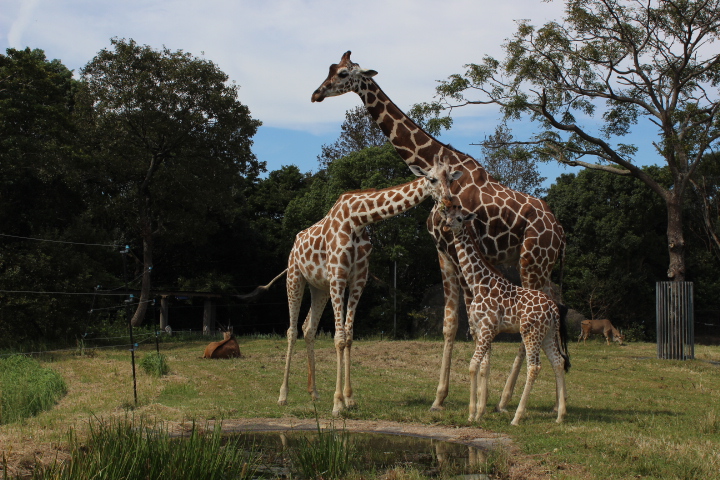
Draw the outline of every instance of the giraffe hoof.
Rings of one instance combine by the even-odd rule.
[[[277,402],[279,406],[286,406],[287,404],[287,400],[278,400],[278,402]]]
[[[430,411],[437,412],[441,412],[445,410],[444,406],[440,405],[433,405],[432,407],[431,405]]]

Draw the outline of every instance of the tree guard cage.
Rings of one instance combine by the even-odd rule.
[[[693,282],[656,282],[656,315],[657,337],[657,354],[659,359],[668,359],[685,360],[694,358],[694,321]]]

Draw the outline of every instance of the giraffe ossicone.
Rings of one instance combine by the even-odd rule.
[[[314,341],[320,318],[327,301],[331,301],[335,322],[334,341],[337,359],[336,382],[332,414],[338,416],[342,410],[355,405],[350,373],[354,318],[357,306],[367,281],[369,258],[372,248],[366,226],[399,214],[417,205],[431,196],[437,201],[450,195],[444,188],[459,177],[462,172],[448,172],[442,160],[427,171],[415,165],[411,170],[419,179],[390,188],[345,193],[341,195],[325,217],[315,224],[297,234],[288,260],[287,277],[287,288],[290,323],[287,333],[288,344],[283,382],[277,404],[287,405],[291,357],[298,334],[297,325],[303,293],[307,284],[311,294],[311,307],[302,327],[308,356],[308,391],[314,401],[318,399],[315,376]]]
[[[499,332],[520,333],[527,355],[527,380],[512,425],[518,425],[526,410],[527,401],[540,369],[540,351],[544,350],[552,365],[556,381],[556,395],[557,423],[562,422],[566,413],[566,390],[564,374],[570,367],[570,360],[567,351],[567,334],[565,314],[567,310],[541,291],[516,286],[503,277],[496,269],[486,262],[474,237],[469,233],[475,213],[464,213],[460,207],[453,206],[443,210],[444,227],[452,233],[462,273],[473,295],[469,311],[469,327],[476,346],[470,364],[470,385],[469,422],[477,421],[486,411],[491,342]]]
[[[358,95],[369,113],[406,163],[429,170],[439,158],[446,158],[449,169],[465,172],[462,178],[452,184],[452,194],[462,207],[476,215],[473,225],[477,240],[487,261],[494,265],[503,264],[517,266],[524,287],[541,290],[551,295],[550,277],[553,267],[564,256],[565,240],[563,229],[545,202],[529,195],[509,189],[498,182],[473,158],[437,140],[426,132],[391,101],[374,80],[377,71],[362,68],[350,60],[351,52],[347,51],[338,63],[330,66],[328,76],[310,97],[313,102],[320,102],[329,97],[354,92]],[[444,206],[442,202],[437,204],[427,222],[428,229],[436,244],[440,264],[445,297],[443,329],[444,345],[436,396],[431,409],[441,410],[448,393],[452,351],[458,327],[458,311],[463,293],[466,310],[470,307],[471,293],[462,280],[452,234],[442,229],[442,213]],[[504,410],[511,397],[525,354],[524,346],[521,345],[501,397],[497,410]]]

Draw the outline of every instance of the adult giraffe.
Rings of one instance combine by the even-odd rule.
[[[475,214],[474,227],[486,258],[493,265],[505,264],[518,265],[523,287],[542,290],[550,294],[549,279],[553,266],[564,253],[565,242],[563,230],[544,201],[501,185],[473,158],[442,143],[427,133],[394,104],[372,78],[378,73],[374,70],[364,69],[350,60],[351,51],[347,51],[338,64],[331,65],[326,79],[312,95],[312,102],[321,102],[327,97],[353,92],[358,94],[370,114],[407,164],[430,170],[436,158],[446,159],[449,169],[464,171],[460,179],[452,184],[452,194],[464,209]],[[436,204],[427,222],[428,230],[436,243],[444,287],[445,301],[443,332],[444,346],[439,382],[432,410],[441,410],[448,393],[451,356],[458,325],[459,294],[462,287],[467,309],[473,296],[461,275],[452,234],[442,230],[441,206]],[[525,348],[521,345],[497,409],[503,412],[511,397],[519,371],[525,356]]]
[[[342,194],[325,217],[315,224],[297,234],[288,262],[287,275],[287,287],[290,323],[287,333],[288,343],[284,376],[278,401],[279,406],[287,404],[291,358],[298,333],[297,326],[303,293],[307,284],[311,294],[311,307],[302,327],[308,355],[308,390],[314,401],[319,398],[316,387],[315,372],[314,341],[320,317],[329,298],[332,304],[335,321],[334,341],[337,359],[336,382],[332,414],[336,416],[345,408],[355,405],[350,374],[354,319],[356,308],[365,286],[368,275],[369,257],[372,247],[366,226],[396,216],[419,204],[431,195],[437,202],[449,195],[447,188],[461,173],[449,172],[442,161],[428,171],[412,165],[411,170],[419,178],[411,182],[379,190],[366,190]],[[343,384],[343,364],[344,368],[344,389]]]

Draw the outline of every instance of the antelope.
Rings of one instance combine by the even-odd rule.
[[[583,320],[581,323],[581,332],[578,338],[578,344],[582,338],[584,344],[590,334],[603,334],[606,339],[607,346],[610,344],[610,336],[612,336],[614,341],[622,345],[624,337],[612,324],[609,319],[601,319],[597,320]]]
[[[223,334],[224,338],[222,341],[210,343],[204,350],[203,358],[223,359],[232,358],[239,358],[241,355],[238,343],[230,329],[226,330],[221,330]]]

